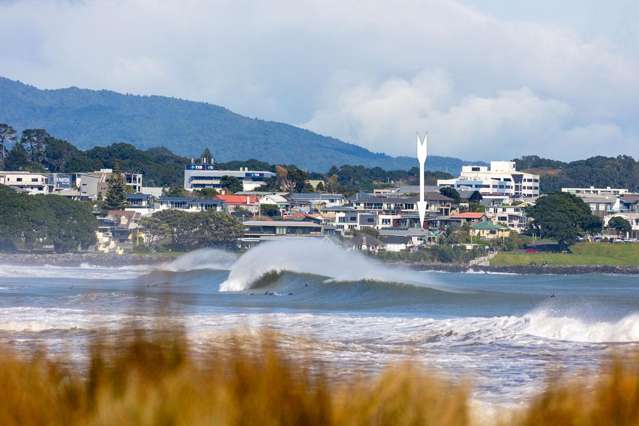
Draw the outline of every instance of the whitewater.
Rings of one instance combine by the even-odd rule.
[[[0,342],[9,343],[26,352],[45,345],[49,351],[75,359],[80,358],[89,338],[98,330],[107,334],[131,323],[148,328],[155,327],[164,316],[184,326],[194,344],[206,345],[224,338],[230,332],[255,333],[266,328],[279,332],[288,351],[293,354],[310,344],[316,354],[340,375],[379,371],[390,362],[412,359],[455,380],[470,380],[474,386],[476,399],[492,403],[517,403],[539,389],[550,372],[577,374],[594,370],[611,353],[629,356],[639,348],[639,276],[594,275],[516,275],[430,272],[383,264],[358,253],[343,249],[328,241],[283,240],[258,246],[242,254],[210,249],[200,250],[162,264],[109,267],[84,264],[72,266],[0,265]]]

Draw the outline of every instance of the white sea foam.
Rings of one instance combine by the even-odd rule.
[[[251,288],[261,277],[270,272],[287,272],[304,273],[328,277],[336,281],[356,281],[363,280],[395,282],[444,290],[449,290],[436,282],[431,275],[406,269],[390,267],[369,258],[355,251],[348,251],[328,240],[310,239],[305,240],[295,239],[282,239],[282,240],[263,243],[251,249],[243,255],[233,264],[228,278],[220,287],[220,291],[243,291]]]
[[[134,265],[118,267],[97,266],[84,263],[78,266],[36,265],[38,266],[1,264],[0,267],[0,277],[5,278],[71,278],[101,280],[122,280],[131,279],[149,272],[149,267],[142,265]]]
[[[156,267],[156,269],[174,272],[178,272],[209,269],[216,270],[229,270],[233,264],[237,259],[237,255],[228,251],[217,249],[201,249],[183,255],[172,261],[164,263]]]
[[[538,309],[525,316],[528,323],[525,332],[535,336],[551,339],[577,342],[594,343],[633,342],[639,342],[639,313],[632,313],[616,321],[603,321],[597,320],[593,321],[575,316],[567,316],[555,315],[547,309]]]

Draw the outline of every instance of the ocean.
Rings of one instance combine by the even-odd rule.
[[[199,250],[165,264],[109,267],[84,264],[76,266],[0,265],[0,341],[27,353],[45,347],[51,354],[82,362],[87,341],[98,331],[108,334],[131,322],[150,329],[165,319],[183,325],[194,344],[205,346],[233,333],[256,333],[266,328],[280,333],[287,353],[304,355],[308,348],[339,377],[345,375],[378,372],[390,363],[411,359],[452,380],[468,381],[474,388],[474,399],[492,404],[517,404],[541,389],[548,375],[559,373],[570,375],[595,370],[609,354],[628,355],[639,349],[639,277],[628,275],[529,275],[422,271],[380,263],[353,251],[346,251],[326,240],[283,240],[260,245],[241,255],[214,249]]]

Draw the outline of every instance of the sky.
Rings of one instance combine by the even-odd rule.
[[[430,133],[430,153],[476,160],[509,159],[529,154],[571,161],[597,155],[639,154],[639,2],[635,0],[529,0],[365,0],[273,0],[269,1],[223,0],[0,0],[0,75],[44,88],[79,87],[139,94],[157,94],[213,103],[247,116],[286,122],[391,155],[415,155],[415,133]]]

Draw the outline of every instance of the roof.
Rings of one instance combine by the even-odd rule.
[[[382,235],[384,236],[380,236],[380,240],[385,244],[405,244],[409,243],[411,239],[407,236],[393,235]]]
[[[266,220],[262,221],[258,220],[252,220],[248,221],[244,221],[243,224],[245,226],[264,226],[287,227],[319,227],[322,226],[314,222],[306,221],[284,221]]]
[[[464,213],[460,213],[449,216],[453,219],[480,219],[485,216],[485,213],[479,212],[462,212]]]
[[[289,198],[293,200],[303,201],[322,200],[340,199],[344,199],[344,196],[342,194],[330,193],[316,193],[311,192],[307,193],[290,193]]]
[[[220,205],[224,203],[220,200],[214,199],[206,199],[183,197],[177,197],[163,196],[158,199],[162,203],[173,203],[182,202],[191,204],[212,205]]]
[[[257,195],[237,195],[229,194],[227,195],[219,195],[215,196],[215,199],[219,200],[227,204],[253,204],[257,202]]]
[[[377,246],[383,245],[381,241],[373,236],[360,234],[353,237],[350,241],[350,245],[355,246],[360,246],[364,245],[371,246]]]
[[[128,200],[144,200],[153,198],[153,196],[149,194],[140,193],[136,193],[134,194],[128,194],[127,197]]]
[[[490,221],[484,221],[479,223],[471,225],[471,228],[477,230],[508,230],[508,228],[504,226],[497,224],[494,223]]]
[[[379,230],[379,236],[393,236],[414,237],[418,237],[429,236],[434,234],[434,232],[430,230],[419,228],[385,228]]]

